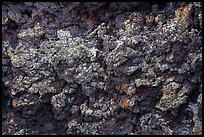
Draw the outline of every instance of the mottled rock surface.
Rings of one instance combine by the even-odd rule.
[[[103,2],[9,2],[3,2],[2,7],[2,98],[2,135],[67,135],[71,134],[116,135],[202,135],[202,129],[202,8],[202,4],[198,2],[164,2],[160,3],[150,2],[113,2],[109,3]]]

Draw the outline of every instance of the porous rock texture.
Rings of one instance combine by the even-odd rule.
[[[162,3],[146,2],[75,2],[3,2],[2,7],[2,92],[2,135],[29,135],[33,134],[42,135],[88,134],[105,135],[202,135],[202,10],[202,4],[198,2],[166,2]]]

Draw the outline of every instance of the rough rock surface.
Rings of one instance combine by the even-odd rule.
[[[162,3],[140,2],[114,2],[108,3],[102,2],[16,2],[3,2],[2,7],[2,87],[3,91],[2,98],[2,135],[29,135],[33,134],[44,135],[86,134],[108,135],[202,135],[202,34],[202,4],[198,2],[167,2]]]

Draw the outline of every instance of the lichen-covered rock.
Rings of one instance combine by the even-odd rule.
[[[88,123],[84,122],[80,124],[77,120],[78,119],[74,119],[72,120],[68,123],[68,127],[66,133],[66,134],[70,135],[71,134],[76,134],[76,132],[79,136],[79,134],[82,135],[87,135],[85,134],[93,135],[97,135],[101,134],[100,127],[104,122],[103,121],[101,122]]]
[[[139,111],[139,106],[138,108],[137,103],[135,99],[136,98],[129,98],[126,96],[122,96],[120,99],[119,103],[120,107],[122,107],[124,109],[128,109],[133,112],[136,113],[140,112]]]
[[[52,97],[51,103],[56,110],[59,110],[67,105],[65,104],[66,102],[66,95],[62,94],[64,93],[59,93],[61,94],[58,94]]]
[[[137,2],[130,2],[120,3],[116,2],[106,3],[75,2],[67,3],[60,2],[56,3],[32,2],[16,3],[6,2],[2,4],[2,57],[3,113],[3,125],[2,134],[93,134],[134,135],[147,134],[162,135],[185,134],[202,134],[202,76],[202,11],[202,4],[198,2],[165,2],[161,3]]]
[[[173,134],[173,132],[169,126],[167,126],[168,122],[165,122],[165,118],[159,113],[157,112],[155,113],[148,113],[141,117],[139,120],[141,130],[138,132],[141,132],[141,134],[146,134],[146,135],[154,133],[154,134],[171,135]]]
[[[166,111],[172,109],[176,109],[181,105],[185,103],[186,103],[188,96],[182,93],[171,93],[168,95],[163,95],[160,100],[159,103],[154,107],[161,109],[159,110]]]

